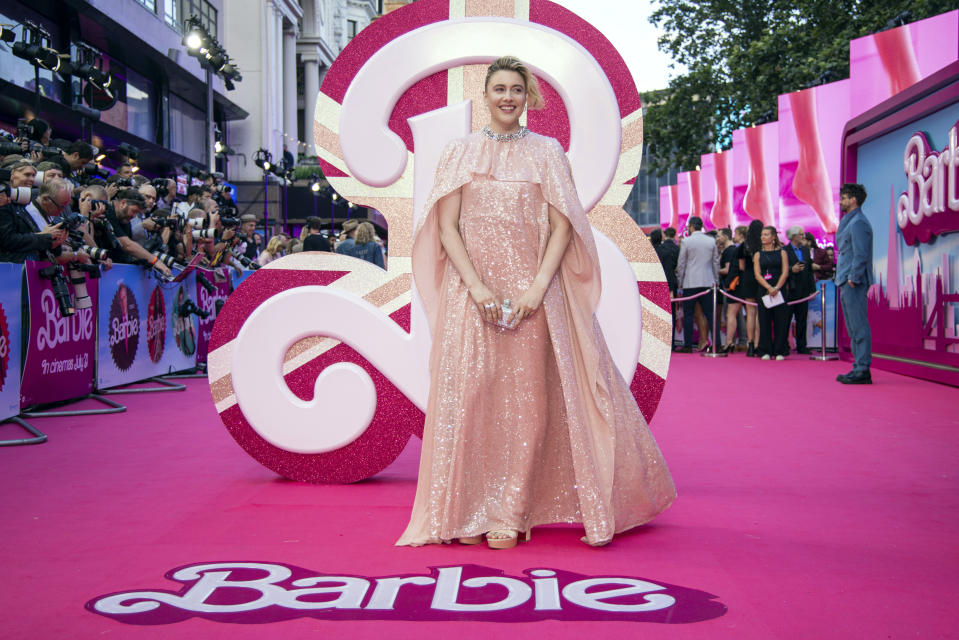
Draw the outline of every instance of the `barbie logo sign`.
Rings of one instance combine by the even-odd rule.
[[[61,316],[53,291],[49,289],[44,289],[41,295],[41,308],[44,315],[44,323],[37,332],[37,348],[42,351],[48,349],[53,349],[62,344],[69,342],[77,342],[91,339],[93,335],[93,308],[77,309],[73,315],[66,318]]]
[[[304,617],[332,620],[421,620],[440,621],[529,622],[549,619],[573,621],[590,620],[640,621],[679,624],[713,619],[724,614],[727,608],[706,592],[628,576],[586,576],[558,569],[538,568],[525,570],[523,576],[505,576],[502,570],[474,565],[432,568],[428,575],[418,574],[381,577],[318,574],[294,566],[256,562],[225,562],[189,565],[166,574],[168,578],[185,584],[179,591],[134,591],[117,593],[93,599],[85,605],[89,611],[131,624],[165,624],[200,617],[213,621],[235,623],[262,623]]]
[[[957,142],[958,123],[949,130],[947,146],[939,153],[934,150],[923,133],[915,133],[906,144],[904,156],[904,168],[907,179],[907,190],[899,196],[896,209],[898,225],[907,244],[912,245],[930,242],[934,236],[959,230],[959,146]]]

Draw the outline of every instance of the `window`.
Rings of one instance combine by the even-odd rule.
[[[358,24],[356,20],[348,20],[347,23],[348,28],[347,31],[348,39],[352,40],[357,34]]]
[[[214,37],[218,37],[217,24],[217,9],[206,0],[164,0],[164,19],[167,24],[179,32],[183,32],[183,22],[191,16],[196,16],[207,31]]]
[[[153,13],[156,13],[156,0],[135,0],[140,4]]]
[[[178,95],[171,93],[169,97],[170,127],[170,146],[171,150],[195,161],[202,161],[205,157],[205,115],[203,111],[189,103]]]
[[[126,112],[127,122],[127,130],[131,133],[151,142],[156,139],[154,89],[153,82],[130,69],[127,69],[126,96],[127,108]]]

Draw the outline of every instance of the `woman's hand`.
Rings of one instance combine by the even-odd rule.
[[[514,316],[511,324],[514,326],[534,313],[542,303],[545,293],[545,289],[534,283],[513,302]]]
[[[497,322],[501,320],[502,314],[500,302],[492,292],[484,284],[480,283],[470,288],[469,292],[481,315],[487,322]]]

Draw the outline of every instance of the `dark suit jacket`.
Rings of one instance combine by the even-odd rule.
[[[50,235],[41,235],[35,223],[23,207],[15,204],[9,204],[0,208],[0,262],[22,263],[27,259],[34,259],[41,258],[43,252],[52,250],[52,239]]]
[[[786,296],[788,300],[797,300],[807,296],[816,291],[814,273],[812,269],[812,259],[808,247],[801,247],[800,250],[805,267],[800,273],[793,273],[791,268],[800,261],[797,257],[793,246],[790,244],[784,247],[787,255],[790,272],[787,282],[787,287]]]
[[[665,240],[660,244],[654,246],[665,273],[670,291],[675,293],[678,288],[678,281],[676,271],[680,249],[675,243],[670,240]]]

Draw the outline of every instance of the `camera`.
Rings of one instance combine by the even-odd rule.
[[[84,245],[80,248],[89,255],[93,261],[100,262],[109,258],[108,251],[105,249]]]
[[[19,118],[17,122],[16,137],[24,139],[29,138],[33,135],[34,131],[33,126],[26,118]]]
[[[198,229],[202,229],[204,221],[203,218],[188,218],[187,221],[188,226],[195,230]]]
[[[120,244],[113,227],[109,220],[105,217],[93,221],[95,225],[102,229],[107,238],[108,249],[115,250],[119,248]]]
[[[177,268],[183,270],[184,266],[177,263],[174,257],[160,251],[154,251],[153,255],[157,257],[158,261],[159,262],[165,265],[169,268]]]
[[[235,251],[231,251],[232,256],[245,268],[253,270],[256,270],[260,268],[260,265],[246,256],[239,252],[234,250]]]
[[[158,178],[151,181],[152,186],[155,188],[157,195],[157,199],[165,199],[169,194],[168,183],[169,179],[163,178]]]
[[[131,178],[118,178],[113,182],[117,187],[128,188],[133,187],[133,182]]]
[[[216,239],[216,230],[211,228],[207,229],[195,229],[191,232],[194,240],[207,239]]]
[[[238,226],[242,223],[239,217],[225,216],[220,216],[220,222],[224,228],[230,228]]]
[[[179,220],[174,216],[163,217],[159,216],[153,216],[148,219],[160,228],[167,227],[176,230],[179,226]]]
[[[74,212],[70,212],[58,217],[51,217],[49,222],[53,225],[60,224],[63,229],[67,231],[70,244],[75,249],[83,245],[83,235],[79,227],[88,221],[83,215]]]
[[[75,312],[75,308],[73,299],[66,281],[65,273],[63,267],[56,262],[54,256],[48,256],[52,264],[39,270],[38,275],[43,278],[51,281],[51,287],[62,317],[72,316]]]
[[[6,195],[15,203],[21,205],[26,205],[30,203],[31,199],[31,188],[27,187],[12,187],[6,184],[0,185],[0,194]]]
[[[182,317],[187,317],[191,315],[196,315],[203,320],[209,317],[210,313],[198,307],[192,299],[186,298],[179,306],[179,315]]]
[[[23,147],[20,143],[12,141],[6,138],[0,138],[0,156],[15,155],[19,155],[23,153]]]

